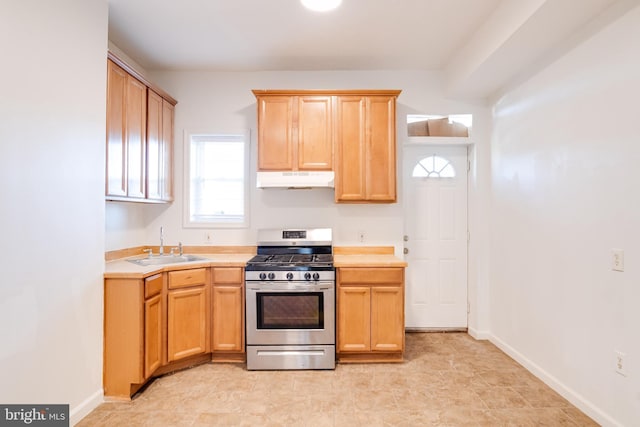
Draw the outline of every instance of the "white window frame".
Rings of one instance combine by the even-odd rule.
[[[186,228],[201,228],[205,229],[228,228],[248,228],[250,215],[250,160],[251,142],[249,129],[232,132],[191,132],[185,131],[183,147],[184,159],[183,188],[184,188],[183,211],[183,226]],[[190,212],[191,196],[191,142],[193,137],[208,137],[217,138],[225,136],[242,136],[244,145],[244,211],[243,220],[235,222],[231,221],[192,221]]]
[[[451,161],[447,158],[435,154],[424,158],[417,162],[412,170],[412,178],[421,179],[445,179],[456,178],[457,173]],[[427,175],[420,175],[415,172],[419,168]],[[444,161],[444,165],[440,166],[436,166],[436,161]],[[451,171],[443,175],[443,173],[447,170]],[[431,161],[431,165],[427,164]]]

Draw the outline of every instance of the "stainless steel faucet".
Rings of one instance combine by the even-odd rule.
[[[160,239],[159,254],[161,257],[164,253],[164,241],[163,228],[161,225],[160,230]]]

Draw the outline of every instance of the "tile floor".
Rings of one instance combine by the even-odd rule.
[[[333,371],[246,371],[243,365],[223,364],[206,364],[159,378],[130,402],[102,404],[81,421],[77,426],[314,426],[367,426],[594,426],[598,425],[489,342],[475,340],[465,333],[407,333],[406,338],[405,364],[340,365]]]

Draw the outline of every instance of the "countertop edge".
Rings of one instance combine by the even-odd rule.
[[[182,263],[147,266],[137,266],[127,261],[130,257],[113,260],[105,263],[104,279],[141,279],[164,272],[197,268],[222,267],[237,267],[244,268],[254,254],[248,253],[238,253],[234,254],[222,253],[203,254],[199,253],[198,255],[209,259]],[[364,253],[360,254],[351,253],[334,255],[334,268],[375,268],[394,267],[403,268],[407,267],[408,263],[392,254],[379,254]]]

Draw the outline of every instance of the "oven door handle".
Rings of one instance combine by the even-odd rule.
[[[301,286],[289,285],[287,288],[277,287],[261,286],[257,287],[251,286],[247,286],[247,290],[257,291],[280,292],[284,293],[294,291],[315,292],[325,290],[331,290],[333,286],[327,285],[311,286]]]

